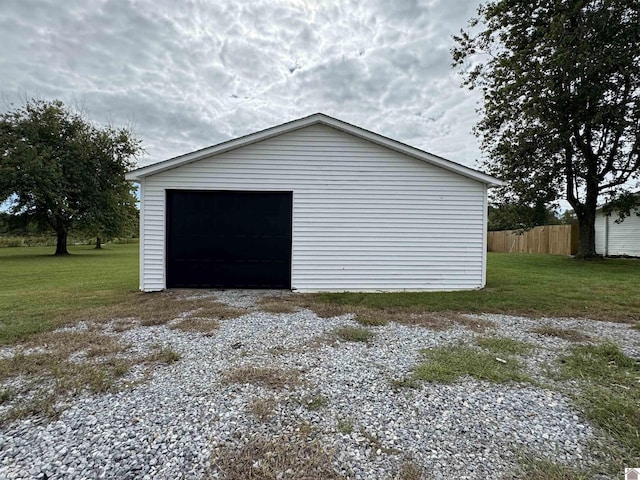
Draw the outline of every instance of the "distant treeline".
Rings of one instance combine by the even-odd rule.
[[[37,225],[32,221],[26,220],[22,217],[13,215],[7,212],[0,212],[0,248],[5,247],[42,246],[56,246],[56,234],[53,230],[42,232],[41,227]],[[138,218],[122,235],[112,238],[101,238],[101,242],[120,243],[134,243],[138,242]],[[68,243],[71,245],[96,244],[96,236],[88,232],[78,231],[72,231],[69,236]]]

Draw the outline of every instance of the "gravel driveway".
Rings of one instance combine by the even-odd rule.
[[[315,447],[319,455],[330,457],[336,476],[361,479],[410,478],[412,465],[422,469],[426,478],[488,479],[513,477],[521,453],[572,465],[588,463],[586,452],[595,432],[573,407],[569,399],[553,389],[523,384],[494,384],[467,379],[453,384],[422,384],[417,388],[402,388],[397,382],[407,377],[420,358],[420,350],[458,342],[471,343],[479,334],[461,325],[441,331],[392,323],[370,329],[376,334],[369,344],[325,340],[335,328],[355,324],[348,315],[323,320],[307,309],[295,313],[275,314],[253,311],[236,319],[221,322],[219,330],[211,336],[173,330],[164,325],[134,328],[117,334],[137,348],[160,344],[172,347],[183,356],[176,363],[155,368],[151,379],[128,391],[79,398],[52,424],[34,418],[15,421],[0,429],[0,478],[95,478],[134,479],[222,478],[218,467],[232,461],[253,461],[243,445],[276,445],[296,453],[295,443]],[[629,325],[573,319],[547,319],[539,320],[497,315],[478,316],[496,325],[482,334],[506,336],[536,345],[536,350],[526,358],[527,374],[550,384],[543,370],[572,344],[564,340],[526,332],[539,324],[577,329],[599,341],[612,338],[629,355],[640,358],[640,332],[629,329]],[[251,371],[251,367],[286,373],[282,386],[228,380],[229,372]],[[260,293],[231,291],[210,293],[227,305],[251,306]],[[282,472],[280,478],[295,478],[291,470]]]

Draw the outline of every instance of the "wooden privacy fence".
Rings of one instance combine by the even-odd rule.
[[[547,226],[539,226],[524,232],[520,230],[492,231],[488,232],[488,250],[492,252],[527,253],[544,253],[560,255],[572,255],[577,253],[578,247],[579,231],[577,225],[551,225]]]

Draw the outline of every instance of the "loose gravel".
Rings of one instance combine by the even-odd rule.
[[[621,324],[574,319],[532,319],[499,315],[480,315],[496,326],[480,334],[459,326],[442,332],[392,323],[371,329],[377,335],[367,344],[336,341],[330,334],[334,329],[355,324],[348,315],[323,320],[308,310],[287,314],[269,314],[255,310],[236,319],[223,321],[214,336],[177,331],[165,325],[134,328],[117,334],[140,351],[161,345],[172,348],[183,356],[177,363],[156,367],[150,380],[124,392],[80,397],[52,423],[36,417],[15,421],[0,428],[0,479],[72,479],[95,478],[126,479],[190,479],[223,478],[212,459],[257,438],[269,439],[303,431],[332,455],[335,472],[349,479],[394,479],[404,462],[411,462],[423,468],[427,478],[481,479],[513,476],[519,454],[527,453],[570,465],[586,465],[590,461],[586,450],[595,433],[566,397],[555,390],[529,384],[494,384],[468,379],[450,385],[424,384],[416,388],[399,388],[396,381],[407,377],[420,358],[420,350],[460,342],[471,343],[479,336],[505,336],[534,344],[536,350],[525,359],[528,375],[544,380],[547,366],[572,345],[569,341],[528,332],[539,325],[577,329],[598,341],[605,339],[616,341],[627,355],[640,358],[640,332]],[[275,368],[298,373],[303,382],[283,388],[224,382],[225,372],[238,367]],[[230,306],[251,307],[264,293],[232,292],[208,292]],[[261,419],[251,412],[251,405],[262,399],[273,405],[273,413]]]

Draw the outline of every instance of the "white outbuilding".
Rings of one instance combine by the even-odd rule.
[[[140,184],[140,289],[147,292],[173,288],[277,288],[306,292],[329,291],[435,291],[476,289],[485,286],[486,258],[487,188],[501,183],[488,175],[323,114],[316,114],[132,171],[126,177]]]
[[[640,209],[631,210],[630,215],[619,221],[618,216],[615,212],[608,216],[604,214],[601,208],[596,211],[595,234],[596,252],[601,255],[608,256],[629,256],[640,257],[640,216],[638,216]]]

